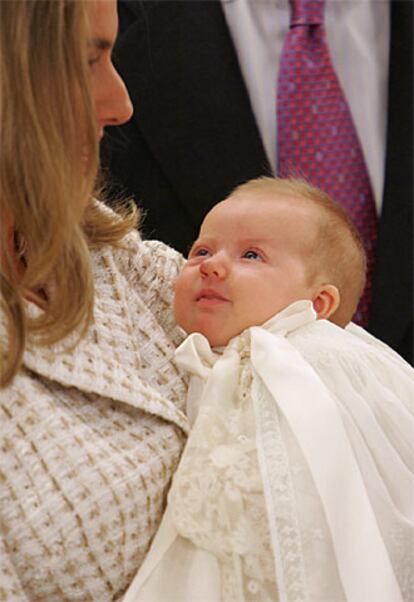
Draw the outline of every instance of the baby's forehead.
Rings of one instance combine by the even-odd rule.
[[[255,194],[244,192],[235,193],[215,206],[207,215],[201,227],[197,241],[206,244],[222,241],[232,242],[240,244],[266,244],[277,249],[284,248],[306,252],[310,251],[315,245],[319,236],[320,229],[315,209],[312,202],[307,199],[285,195]]]
[[[236,191],[228,197],[214,206],[205,217],[202,226],[207,226],[212,223],[234,219],[238,217],[253,220],[249,222],[252,226],[258,226],[255,218],[266,215],[271,221],[273,217],[277,220],[283,219],[286,224],[292,221],[292,225],[305,221],[310,225],[311,221],[320,217],[321,209],[312,200],[296,195],[284,193],[276,193],[265,191]],[[272,222],[261,222],[261,226],[265,229],[272,227]]]

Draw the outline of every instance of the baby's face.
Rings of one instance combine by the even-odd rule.
[[[198,238],[191,249],[188,261],[176,283],[175,313],[177,321],[188,333],[199,332],[205,335],[212,346],[223,346],[232,338],[250,326],[261,324],[294,301],[301,299],[312,299],[313,291],[309,276],[309,255],[315,241],[316,227],[312,210],[294,199],[282,199],[277,202],[265,196],[238,193],[214,207],[205,218]]]

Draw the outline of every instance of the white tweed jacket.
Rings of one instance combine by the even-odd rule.
[[[107,248],[92,253],[96,290],[94,322],[86,337],[77,342],[76,334],[51,347],[39,347],[33,339],[29,341],[22,368],[10,387],[0,391],[0,599],[8,601],[98,601],[120,600],[143,559],[160,520],[170,479],[178,461],[188,428],[187,419],[183,413],[186,384],[172,361],[175,347],[182,339],[181,331],[175,326],[172,311],[173,282],[183,261],[179,254],[159,242],[143,242],[135,232],[127,236],[122,249]],[[32,313],[39,310],[30,305]]]

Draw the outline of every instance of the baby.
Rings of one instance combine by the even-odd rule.
[[[176,285],[176,320],[190,335],[177,351],[177,363],[191,374],[187,413],[194,426],[172,484],[166,513],[148,556],[123,601],[167,602],[294,601],[402,602],[413,599],[413,498],[414,370],[385,345],[350,322],[365,283],[365,257],[358,234],[344,212],[327,195],[302,182],[264,178],[243,184],[208,213]]]
[[[230,339],[250,326],[261,324],[296,300],[310,299],[319,318],[330,318],[339,325],[344,326],[350,321],[358,303],[365,282],[365,256],[359,237],[345,212],[332,202],[328,196],[304,183],[263,178],[251,181],[237,189],[229,198],[215,206],[206,217],[202,225],[199,237],[191,249],[188,262],[177,282],[175,308],[177,320],[188,333],[199,332],[205,335],[212,346],[225,345]]]

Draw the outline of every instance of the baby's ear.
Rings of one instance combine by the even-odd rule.
[[[314,309],[317,314],[318,319],[328,319],[337,309],[340,303],[340,295],[336,286],[329,284],[321,286],[312,301]]]

